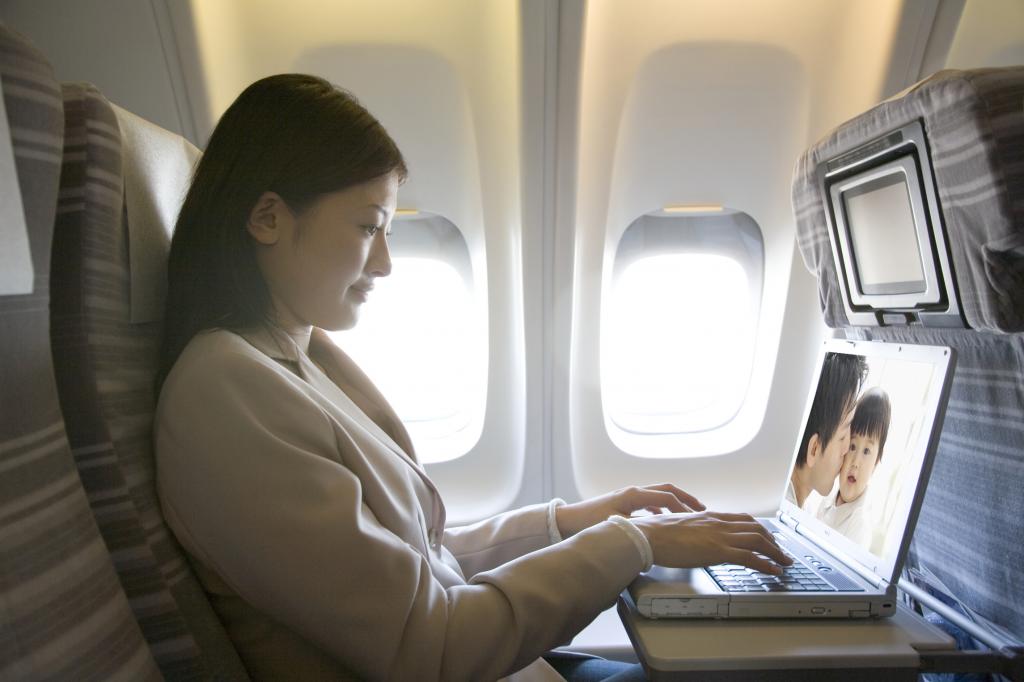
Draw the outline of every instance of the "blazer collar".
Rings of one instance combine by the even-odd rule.
[[[276,360],[292,364],[299,377],[322,392],[325,388],[339,392],[342,397],[360,409],[377,428],[379,438],[410,464],[434,494],[434,522],[443,530],[446,515],[439,491],[419,463],[410,437],[403,423],[384,397],[353,360],[333,342],[322,329],[314,328],[311,335],[309,354],[304,353],[292,337],[278,327],[266,323],[237,333],[259,351]],[[330,383],[328,387],[321,386],[324,374]]]
[[[268,324],[242,331],[238,333],[257,350],[271,358],[292,365],[291,369],[302,379],[320,391],[339,391],[344,400],[351,403],[365,415],[379,430],[377,436],[420,469],[411,438],[400,419],[384,397],[356,364],[320,329],[314,328],[311,335],[309,353],[303,352],[293,338],[279,327]]]
[[[291,336],[278,327],[268,324],[236,332],[243,338],[262,353],[276,360],[289,362],[298,364],[303,353]]]

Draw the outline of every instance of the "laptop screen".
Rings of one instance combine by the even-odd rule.
[[[829,341],[820,355],[817,380],[809,395],[801,439],[798,443],[783,507],[803,527],[824,538],[890,583],[901,566],[923,495],[944,412],[952,353],[949,348],[851,341]]]

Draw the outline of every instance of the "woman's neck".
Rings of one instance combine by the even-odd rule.
[[[284,304],[271,294],[273,306],[273,316],[274,322],[278,327],[292,338],[302,352],[308,355],[312,330],[312,325],[302,321]]]

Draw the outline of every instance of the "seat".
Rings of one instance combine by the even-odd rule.
[[[60,190],[62,196],[53,245],[51,332],[58,391],[69,438],[91,507],[142,632],[162,673],[168,679],[245,680],[248,676],[178,544],[163,521],[156,493],[151,434],[156,399],[154,388],[160,342],[164,270],[169,239],[198,151],[183,139],[111,105],[92,85],[71,83],[62,85],[66,130]]]
[[[943,429],[912,548],[910,574],[955,603],[986,630],[1024,641],[1024,496],[1020,492],[1024,477],[1024,162],[1024,122],[1019,105],[1024,97],[1024,67],[940,72],[835,129],[807,151],[797,163],[792,193],[800,248],[807,268],[817,277],[820,301],[825,320],[842,337],[905,343],[947,345],[955,348],[958,358]],[[852,327],[847,319],[828,235],[826,201],[814,172],[819,164],[914,120],[922,120],[927,135],[938,198],[966,329],[910,325]]]
[[[0,145],[0,153],[12,153],[17,182],[7,181],[0,188],[7,206],[20,194],[25,225],[14,227],[27,232],[34,275],[31,292],[0,295],[0,469],[0,680],[91,679],[157,680],[161,677],[140,630],[92,514],[68,442],[58,400],[51,357],[49,320],[51,247],[65,134],[61,93],[49,63],[26,40],[0,25],[0,78],[9,129],[0,131],[12,146]]]

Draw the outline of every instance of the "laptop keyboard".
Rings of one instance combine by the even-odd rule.
[[[784,567],[782,575],[767,574],[736,564],[723,564],[710,567],[706,569],[718,585],[726,592],[833,592],[838,591],[822,576],[829,573],[834,573],[834,569],[812,555],[797,557],[780,545],[783,551],[793,562],[792,566]]]

